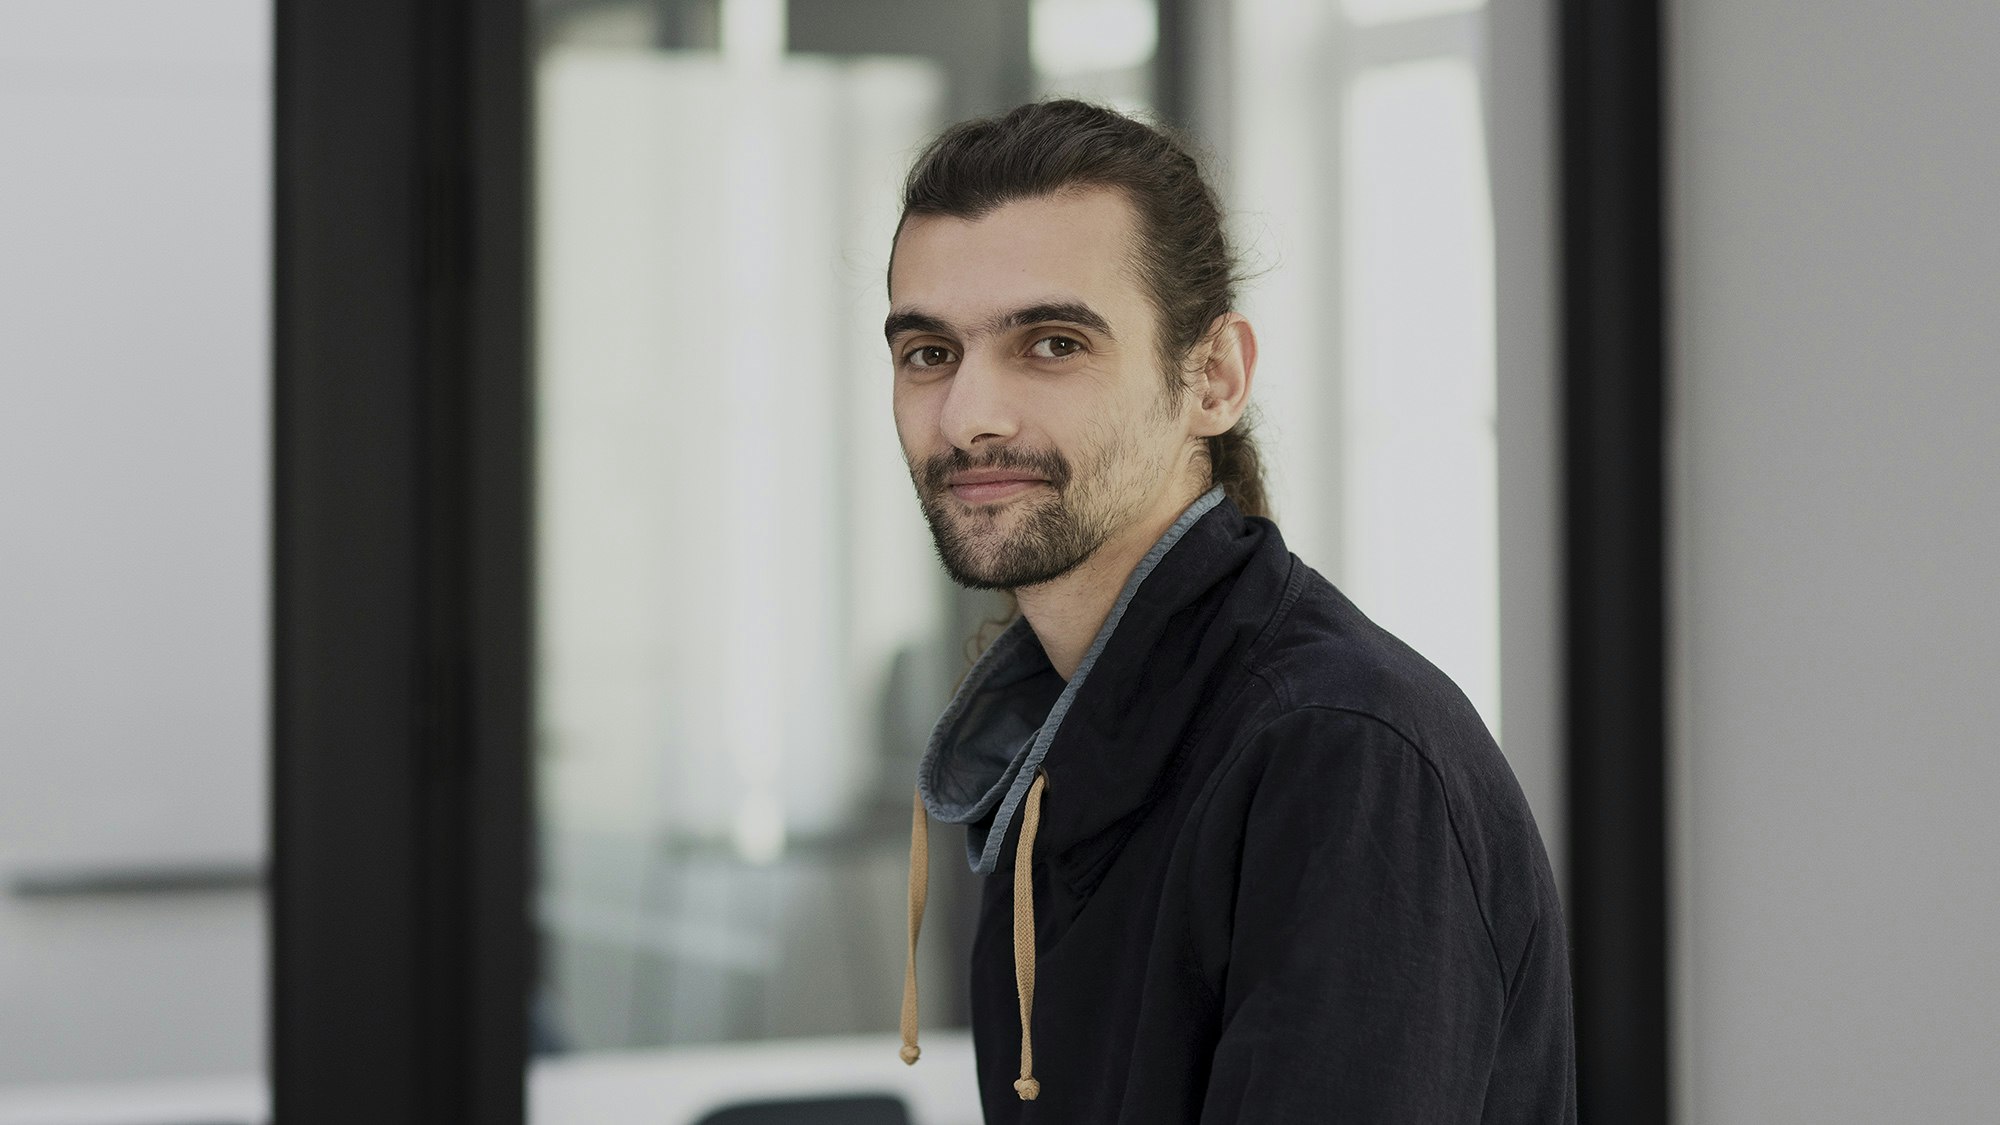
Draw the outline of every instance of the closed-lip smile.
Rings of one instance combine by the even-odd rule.
[[[952,474],[947,481],[948,489],[961,501],[976,505],[1005,499],[1047,482],[1044,478],[1025,471],[1012,469],[976,469]]]

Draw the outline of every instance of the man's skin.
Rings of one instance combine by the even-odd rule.
[[[1137,217],[1122,192],[1098,188],[1010,202],[973,221],[941,216],[910,216],[891,255],[888,342],[895,370],[894,409],[900,442],[932,522],[945,521],[962,543],[946,564],[984,585],[1011,588],[1057,674],[1070,679],[1137,563],[1188,505],[1208,488],[1201,439],[1230,430],[1248,403],[1257,346],[1249,323],[1233,311],[1216,319],[1188,362],[1188,392],[1168,395],[1157,340],[1157,315],[1131,263]],[[1061,574],[1024,585],[1009,577],[1030,572],[1009,564],[1009,547],[1018,556],[1028,520],[1059,504],[1084,533],[1075,551],[1040,560]],[[1067,468],[1070,480],[1060,491],[1033,467],[994,464],[1011,453]]]

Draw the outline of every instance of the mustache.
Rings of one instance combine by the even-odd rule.
[[[1071,469],[1067,460],[1053,450],[1033,450],[1002,448],[977,458],[964,450],[954,447],[947,452],[928,458],[915,473],[926,492],[940,492],[947,488],[950,477],[957,473],[981,469],[998,469],[1018,471],[1044,478],[1059,491],[1070,482]]]

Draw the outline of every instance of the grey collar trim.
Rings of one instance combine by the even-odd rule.
[[[1217,486],[1192,503],[1137,564],[1074,674],[1047,707],[1046,717],[1035,723],[1033,716],[1059,681],[1025,618],[1017,618],[978,659],[938,721],[919,769],[918,789],[930,815],[940,822],[972,825],[999,805],[987,829],[968,828],[967,860],[974,873],[993,874],[1009,826],[1064,717],[1143,581],[1191,526],[1221,502],[1225,492]]]

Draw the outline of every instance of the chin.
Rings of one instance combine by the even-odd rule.
[[[1045,584],[1071,573],[1088,560],[1089,554],[1068,558],[1053,557],[1023,558],[1004,541],[969,544],[961,537],[951,550],[939,543],[938,557],[955,584],[967,589],[1012,591]]]

